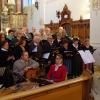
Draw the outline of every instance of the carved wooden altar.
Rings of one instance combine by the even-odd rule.
[[[21,29],[23,27],[27,27],[27,14],[19,13],[20,14],[15,14],[9,15],[9,26],[12,28],[17,29]]]
[[[59,25],[60,26],[61,26],[66,30],[67,34],[73,37],[79,37],[82,42],[85,38],[89,38],[90,30],[90,19],[82,19],[81,16],[79,20],[72,21],[74,20],[71,18],[71,12],[68,8],[67,5],[65,5],[62,12],[60,13],[61,19],[61,21],[60,19],[58,23],[53,23],[53,21],[50,22],[50,24],[46,24],[46,26],[51,28],[52,32],[54,33],[58,32]]]
[[[2,22],[2,27],[0,23],[0,31],[2,30],[5,31],[5,29],[8,27],[16,29],[21,29],[23,27],[27,27],[27,14],[23,13],[23,0],[15,0],[15,5],[13,5],[15,7],[12,8],[12,5],[9,4],[8,5],[8,0],[1,0],[0,5],[0,22],[1,24]],[[3,11],[5,6],[7,5],[8,11],[7,10],[7,15],[5,16],[4,17],[2,13],[5,13]],[[10,0],[9,2],[11,2]],[[15,10],[16,8],[16,12]]]

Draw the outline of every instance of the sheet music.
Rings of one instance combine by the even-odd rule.
[[[88,57],[89,58],[91,63],[94,63],[95,61],[94,57],[93,56],[89,50],[86,50],[85,53]]]
[[[91,54],[89,50],[84,51],[82,50],[77,51],[79,52],[84,63],[85,64],[94,63],[95,61],[92,54]]]
[[[80,53],[82,59],[85,64],[89,63],[89,60],[86,56],[84,51],[82,50],[77,51]]]
[[[33,52],[37,52],[37,47],[36,47],[31,51]]]
[[[48,59],[50,54],[51,53],[44,53],[43,56],[43,58]]]

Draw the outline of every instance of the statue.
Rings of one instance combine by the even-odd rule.
[[[2,13],[2,14],[6,16],[7,14],[8,16],[8,10],[7,6],[4,6]]]
[[[92,0],[92,9],[98,10],[99,8],[100,10],[100,0]]]
[[[9,16],[8,15],[8,10],[7,6],[4,6],[4,7],[1,14],[1,27],[2,31],[6,32],[5,31],[5,30],[8,25]]]

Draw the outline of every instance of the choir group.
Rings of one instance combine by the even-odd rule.
[[[38,33],[35,28],[36,27],[32,27],[32,32],[30,32],[29,33],[28,28],[24,27],[20,30],[15,30],[11,29],[7,32],[9,33],[0,34],[0,84],[3,84],[3,86],[8,87],[15,84],[15,76],[21,81],[25,79],[24,72],[29,69],[32,68],[38,68],[40,69],[39,73],[39,77],[47,78],[47,79],[52,81],[55,82],[60,82],[66,80],[64,79],[69,79],[77,77],[81,75],[84,69],[83,65],[84,65],[83,61],[80,55],[79,50],[84,50],[82,51],[89,50],[93,55],[94,50],[92,46],[90,45],[89,41],[90,40],[86,38],[84,41],[80,41],[80,39],[75,37],[75,38],[68,36],[66,30],[62,28],[64,27],[59,27],[58,32],[56,33],[52,33],[50,28],[46,27],[41,28]],[[90,64],[89,68],[85,68],[88,69],[93,73],[94,72],[93,65],[94,64]]]

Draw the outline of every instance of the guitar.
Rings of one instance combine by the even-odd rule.
[[[38,77],[39,75],[39,68],[27,68],[29,69],[25,70],[25,74],[24,72],[25,78],[30,80]]]

